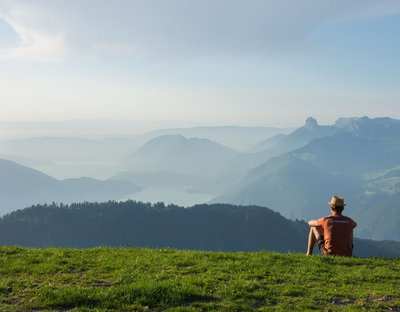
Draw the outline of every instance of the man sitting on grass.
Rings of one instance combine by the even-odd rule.
[[[334,195],[329,203],[331,210],[331,214],[332,215],[315,220],[310,220],[308,223],[310,230],[308,241],[307,255],[312,255],[315,244],[317,242],[319,249],[323,255],[352,256],[353,246],[353,229],[358,225],[355,221],[348,217],[342,215],[342,212],[345,206],[344,198]]]

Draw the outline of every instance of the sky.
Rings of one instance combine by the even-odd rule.
[[[314,116],[322,124],[330,124],[340,117],[365,116],[373,117],[386,116],[400,119],[400,0],[394,0],[201,0],[0,0],[0,121],[59,121],[81,119],[105,119],[199,125],[300,126],[308,116]]]

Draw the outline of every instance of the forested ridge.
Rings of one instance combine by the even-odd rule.
[[[111,201],[100,203],[87,202],[69,205],[59,204],[37,205],[5,215],[0,220],[0,245],[17,245],[37,247],[83,247],[106,246],[122,246],[203,250],[236,251],[250,251],[265,250],[281,252],[305,252],[308,230],[305,221],[292,221],[265,207],[251,206],[238,206],[225,204],[197,205],[188,208],[160,203],[152,204],[130,200],[121,202]],[[400,244],[388,241],[378,242],[356,239],[355,244],[355,254],[361,256],[383,256],[396,257],[400,256]]]

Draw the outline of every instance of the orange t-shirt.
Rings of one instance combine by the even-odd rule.
[[[322,227],[324,234],[324,238],[325,242],[323,250],[323,254],[327,255],[352,256],[353,242],[353,228],[357,225],[351,218],[341,215],[336,215],[334,216],[329,216],[321,218],[317,220],[317,224]]]

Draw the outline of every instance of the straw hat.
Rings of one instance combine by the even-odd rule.
[[[331,206],[337,206],[342,207],[346,206],[346,204],[344,200],[344,198],[334,195],[336,196],[333,196],[330,202],[327,203]]]

